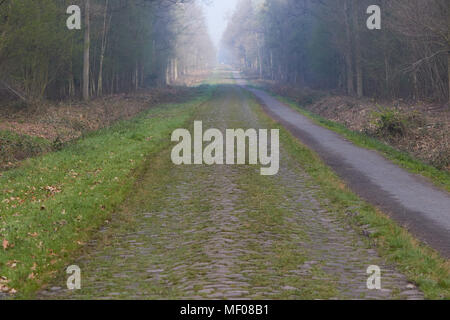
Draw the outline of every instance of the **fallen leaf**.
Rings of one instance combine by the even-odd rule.
[[[2,245],[4,250],[6,250],[9,246],[9,241],[5,239],[3,239]]]
[[[51,248],[49,251],[49,254],[47,255],[52,256],[58,256],[58,254],[56,254]]]
[[[54,186],[44,186],[46,187],[42,188],[50,193],[50,195],[54,195],[54,194],[62,192],[60,191],[62,190],[58,187]]]
[[[0,292],[4,292],[7,293],[10,289],[8,286],[1,284],[0,285]]]

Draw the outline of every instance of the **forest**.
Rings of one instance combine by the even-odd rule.
[[[82,98],[86,100],[92,97],[121,92],[132,92],[142,87],[169,85],[179,77],[191,71],[210,67],[215,60],[215,50],[207,33],[206,24],[199,5],[194,1],[170,0],[54,0],[1,0],[0,5],[0,90],[0,99],[5,100],[13,98],[30,102],[45,99],[60,100],[68,98]],[[82,17],[81,29],[69,30],[65,23],[68,18],[67,8],[72,5],[79,5]]]
[[[224,315],[261,316],[265,319],[290,319],[309,300],[450,300],[450,51],[450,0],[0,0],[0,306],[6,300],[146,300],[145,307],[164,314],[166,319],[180,319],[189,314],[221,319]],[[14,314],[23,309],[11,304]],[[272,304],[272,300],[288,300],[282,304]],[[171,305],[160,300],[177,300]]]
[[[232,17],[224,38],[220,59],[224,62],[239,65],[241,69],[262,79],[267,79],[315,89],[330,90],[356,97],[398,98],[446,102],[449,98],[450,52],[449,0],[345,0],[341,1],[331,0],[314,1],[310,0],[242,0]],[[370,5],[378,5],[381,9],[381,30],[371,30],[365,25],[370,16],[365,12]]]

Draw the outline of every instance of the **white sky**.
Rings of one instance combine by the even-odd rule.
[[[206,19],[211,37],[217,48],[223,35],[228,23],[227,18],[233,13],[236,6],[238,0],[208,0],[212,3],[208,5],[203,4],[203,8]]]

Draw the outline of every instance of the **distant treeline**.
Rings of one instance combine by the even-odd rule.
[[[246,71],[267,79],[320,89],[335,90],[351,95],[392,98],[429,99],[436,101],[446,101],[449,97],[450,53],[449,0],[246,0],[241,0],[224,37],[221,59],[239,66]],[[365,23],[370,16],[366,11],[370,5],[378,5],[381,9],[381,30],[370,30]]]
[[[133,91],[140,87],[170,84],[184,73],[208,67],[215,60],[215,53],[207,31],[200,7],[192,0],[10,0],[0,0],[0,94],[6,92],[28,101],[44,98],[59,99],[82,96],[86,99],[98,95]],[[81,30],[69,30],[65,23],[70,15],[65,12],[70,5],[78,5],[81,10]]]

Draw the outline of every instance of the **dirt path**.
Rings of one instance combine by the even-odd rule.
[[[411,174],[390,162],[374,151],[368,150],[354,145],[337,134],[314,123],[309,119],[280,102],[265,92],[260,90],[249,88],[249,90],[264,103],[266,112],[292,132],[299,139],[315,151],[349,184],[353,191],[369,202],[381,208],[384,212],[388,212],[393,218],[430,246],[441,252],[444,257],[450,257],[450,195],[444,191],[439,190],[420,176]],[[237,80],[241,86],[245,86],[246,82],[242,80]],[[239,74],[234,73],[235,77],[239,78]]]
[[[65,285],[65,275],[39,294],[39,298],[62,299],[306,299],[422,299],[424,294],[407,283],[406,278],[376,254],[375,250],[369,248],[363,236],[358,234],[323,204],[327,199],[318,199],[317,188],[299,164],[282,148],[280,174],[270,177],[263,177],[256,166],[175,166],[171,164],[168,151],[151,161],[149,169],[142,179],[139,187],[122,209],[133,220],[132,227],[120,226],[114,231],[114,237],[105,243],[101,241],[93,242],[85,255],[73,262],[82,269],[82,290],[71,292],[61,288]],[[234,86],[224,85],[218,88],[212,100],[199,112],[197,120],[203,120],[203,128],[259,128],[261,123],[244,90]],[[371,265],[379,265],[382,271],[382,290],[368,290],[366,268]]]

